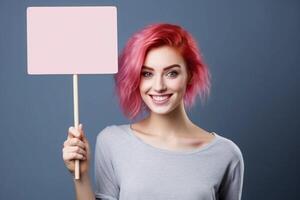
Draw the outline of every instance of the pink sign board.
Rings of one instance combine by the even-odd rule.
[[[113,6],[76,6],[72,7],[27,7],[27,66],[28,74],[102,74],[117,73],[118,69],[117,31],[117,9]]]

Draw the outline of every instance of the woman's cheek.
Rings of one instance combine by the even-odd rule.
[[[139,87],[141,92],[145,93],[146,91],[150,89],[151,85],[149,82],[145,81],[141,81],[140,84],[140,86]]]
[[[176,79],[178,80],[173,80],[172,83],[168,84],[171,86],[169,87],[173,89],[171,90],[178,91],[184,89],[185,85],[185,81],[182,79]]]

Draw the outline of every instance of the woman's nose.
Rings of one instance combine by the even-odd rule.
[[[167,89],[165,84],[163,78],[159,76],[158,75],[155,79],[154,86],[154,90],[159,93],[160,93],[166,90]]]

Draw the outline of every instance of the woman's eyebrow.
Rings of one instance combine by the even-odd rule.
[[[179,67],[180,69],[180,65],[178,64],[174,64],[169,66],[168,66],[164,68],[164,71],[174,67]],[[148,69],[153,71],[153,68],[152,68],[148,66],[143,65],[142,68],[143,69]]]

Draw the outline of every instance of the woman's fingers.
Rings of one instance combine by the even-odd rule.
[[[70,138],[72,139],[67,139],[64,143],[64,147],[69,146],[78,146],[84,149],[87,147],[85,146],[84,142],[77,138]]]
[[[63,149],[63,154],[64,160],[70,160],[78,158],[81,159],[85,159],[87,155],[86,151],[78,146],[68,146],[64,148]]]
[[[67,152],[69,153],[65,153],[63,154],[63,158],[65,161],[76,160],[74,159],[79,160],[85,160],[86,158],[87,157],[83,155],[78,153],[72,152]]]
[[[78,146],[71,146],[67,147],[63,149],[63,153],[73,153],[73,152],[81,154],[85,156],[86,156],[86,151],[82,148]]]
[[[87,154],[85,150],[77,146],[69,146],[71,147],[67,147],[63,149],[63,153],[76,153],[80,154],[84,156],[87,156]]]
[[[87,139],[84,134],[82,124],[79,124],[78,128],[76,130],[73,126],[69,127],[67,139],[64,141],[62,151],[63,156],[62,156],[66,166],[70,172],[74,173],[75,169],[75,164],[74,160],[81,160],[82,164],[80,168],[81,172],[83,170],[87,170],[89,166],[90,153],[88,140]]]
[[[72,126],[70,128],[69,126],[68,133],[68,139],[75,137],[80,138],[81,134],[80,135],[80,131],[79,131]]]

